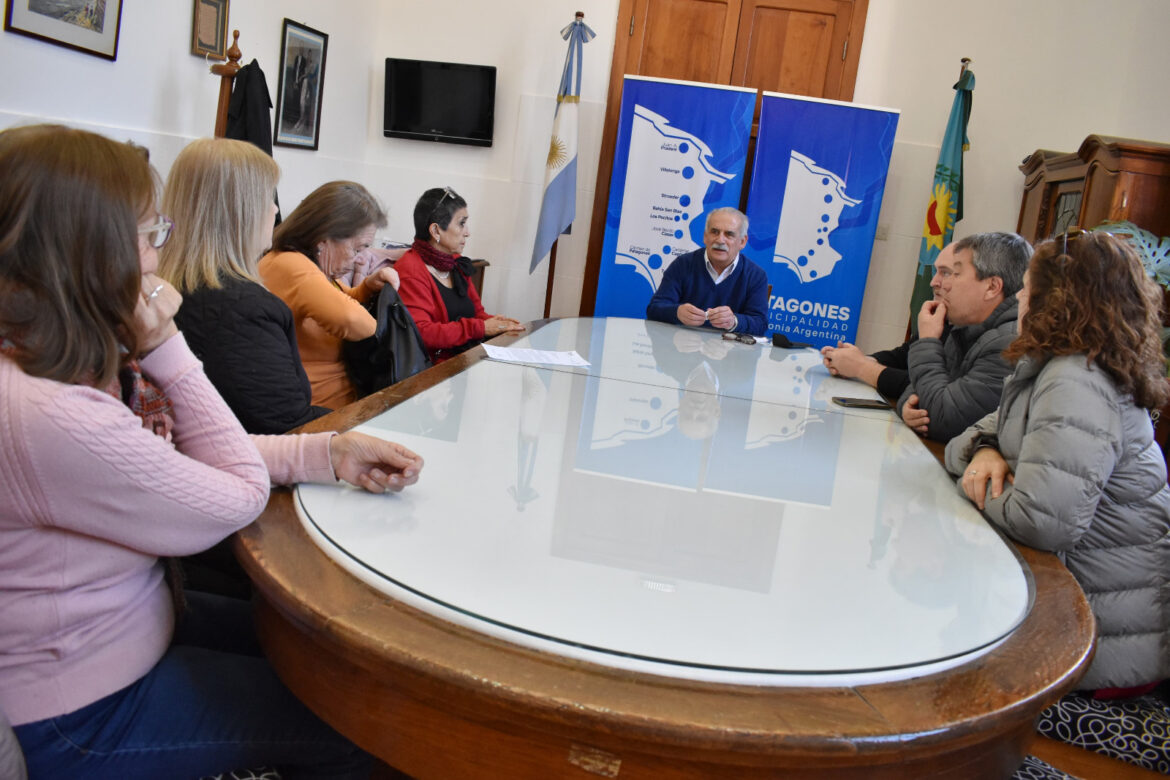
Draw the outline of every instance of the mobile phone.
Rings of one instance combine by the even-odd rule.
[[[841,406],[849,408],[884,409],[888,410],[894,408],[887,402],[880,399],[849,397],[832,397],[832,401]]]

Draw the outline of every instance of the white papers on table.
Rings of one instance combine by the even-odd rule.
[[[590,365],[575,351],[551,351],[520,348],[505,348],[484,344],[483,346],[489,358],[503,362],[547,364],[569,366],[586,366]]]

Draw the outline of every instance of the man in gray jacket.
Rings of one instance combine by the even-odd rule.
[[[1000,354],[1015,337],[1017,314],[1016,292],[1021,288],[1032,250],[1026,240],[1016,234],[995,232],[971,235],[946,247],[936,260],[931,286],[935,291],[935,299],[924,303],[918,317],[918,337],[909,347],[907,361],[909,384],[898,400],[897,408],[904,421],[921,435],[946,442],[997,407],[1004,381],[1012,369]],[[944,336],[947,323],[951,326]]]

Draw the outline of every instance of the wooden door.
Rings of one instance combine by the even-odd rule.
[[[622,73],[712,83],[729,83],[739,21],[740,0],[635,0],[630,29],[630,41]]]
[[[756,87],[761,90],[826,98],[841,99],[854,4],[851,0],[743,0],[731,80],[731,84]],[[851,100],[856,72],[855,65],[846,91]]]
[[[754,87],[758,89],[847,101],[852,100],[868,0],[620,0],[604,128],[580,309],[581,316],[591,316],[594,308],[624,74]]]

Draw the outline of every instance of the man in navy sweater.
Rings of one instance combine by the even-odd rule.
[[[708,326],[720,330],[762,336],[767,332],[768,280],[763,269],[739,253],[747,243],[748,220],[744,214],[730,206],[709,212],[704,236],[706,247],[678,257],[668,266],[657,290],[647,306],[646,315],[648,319],[696,327]]]

